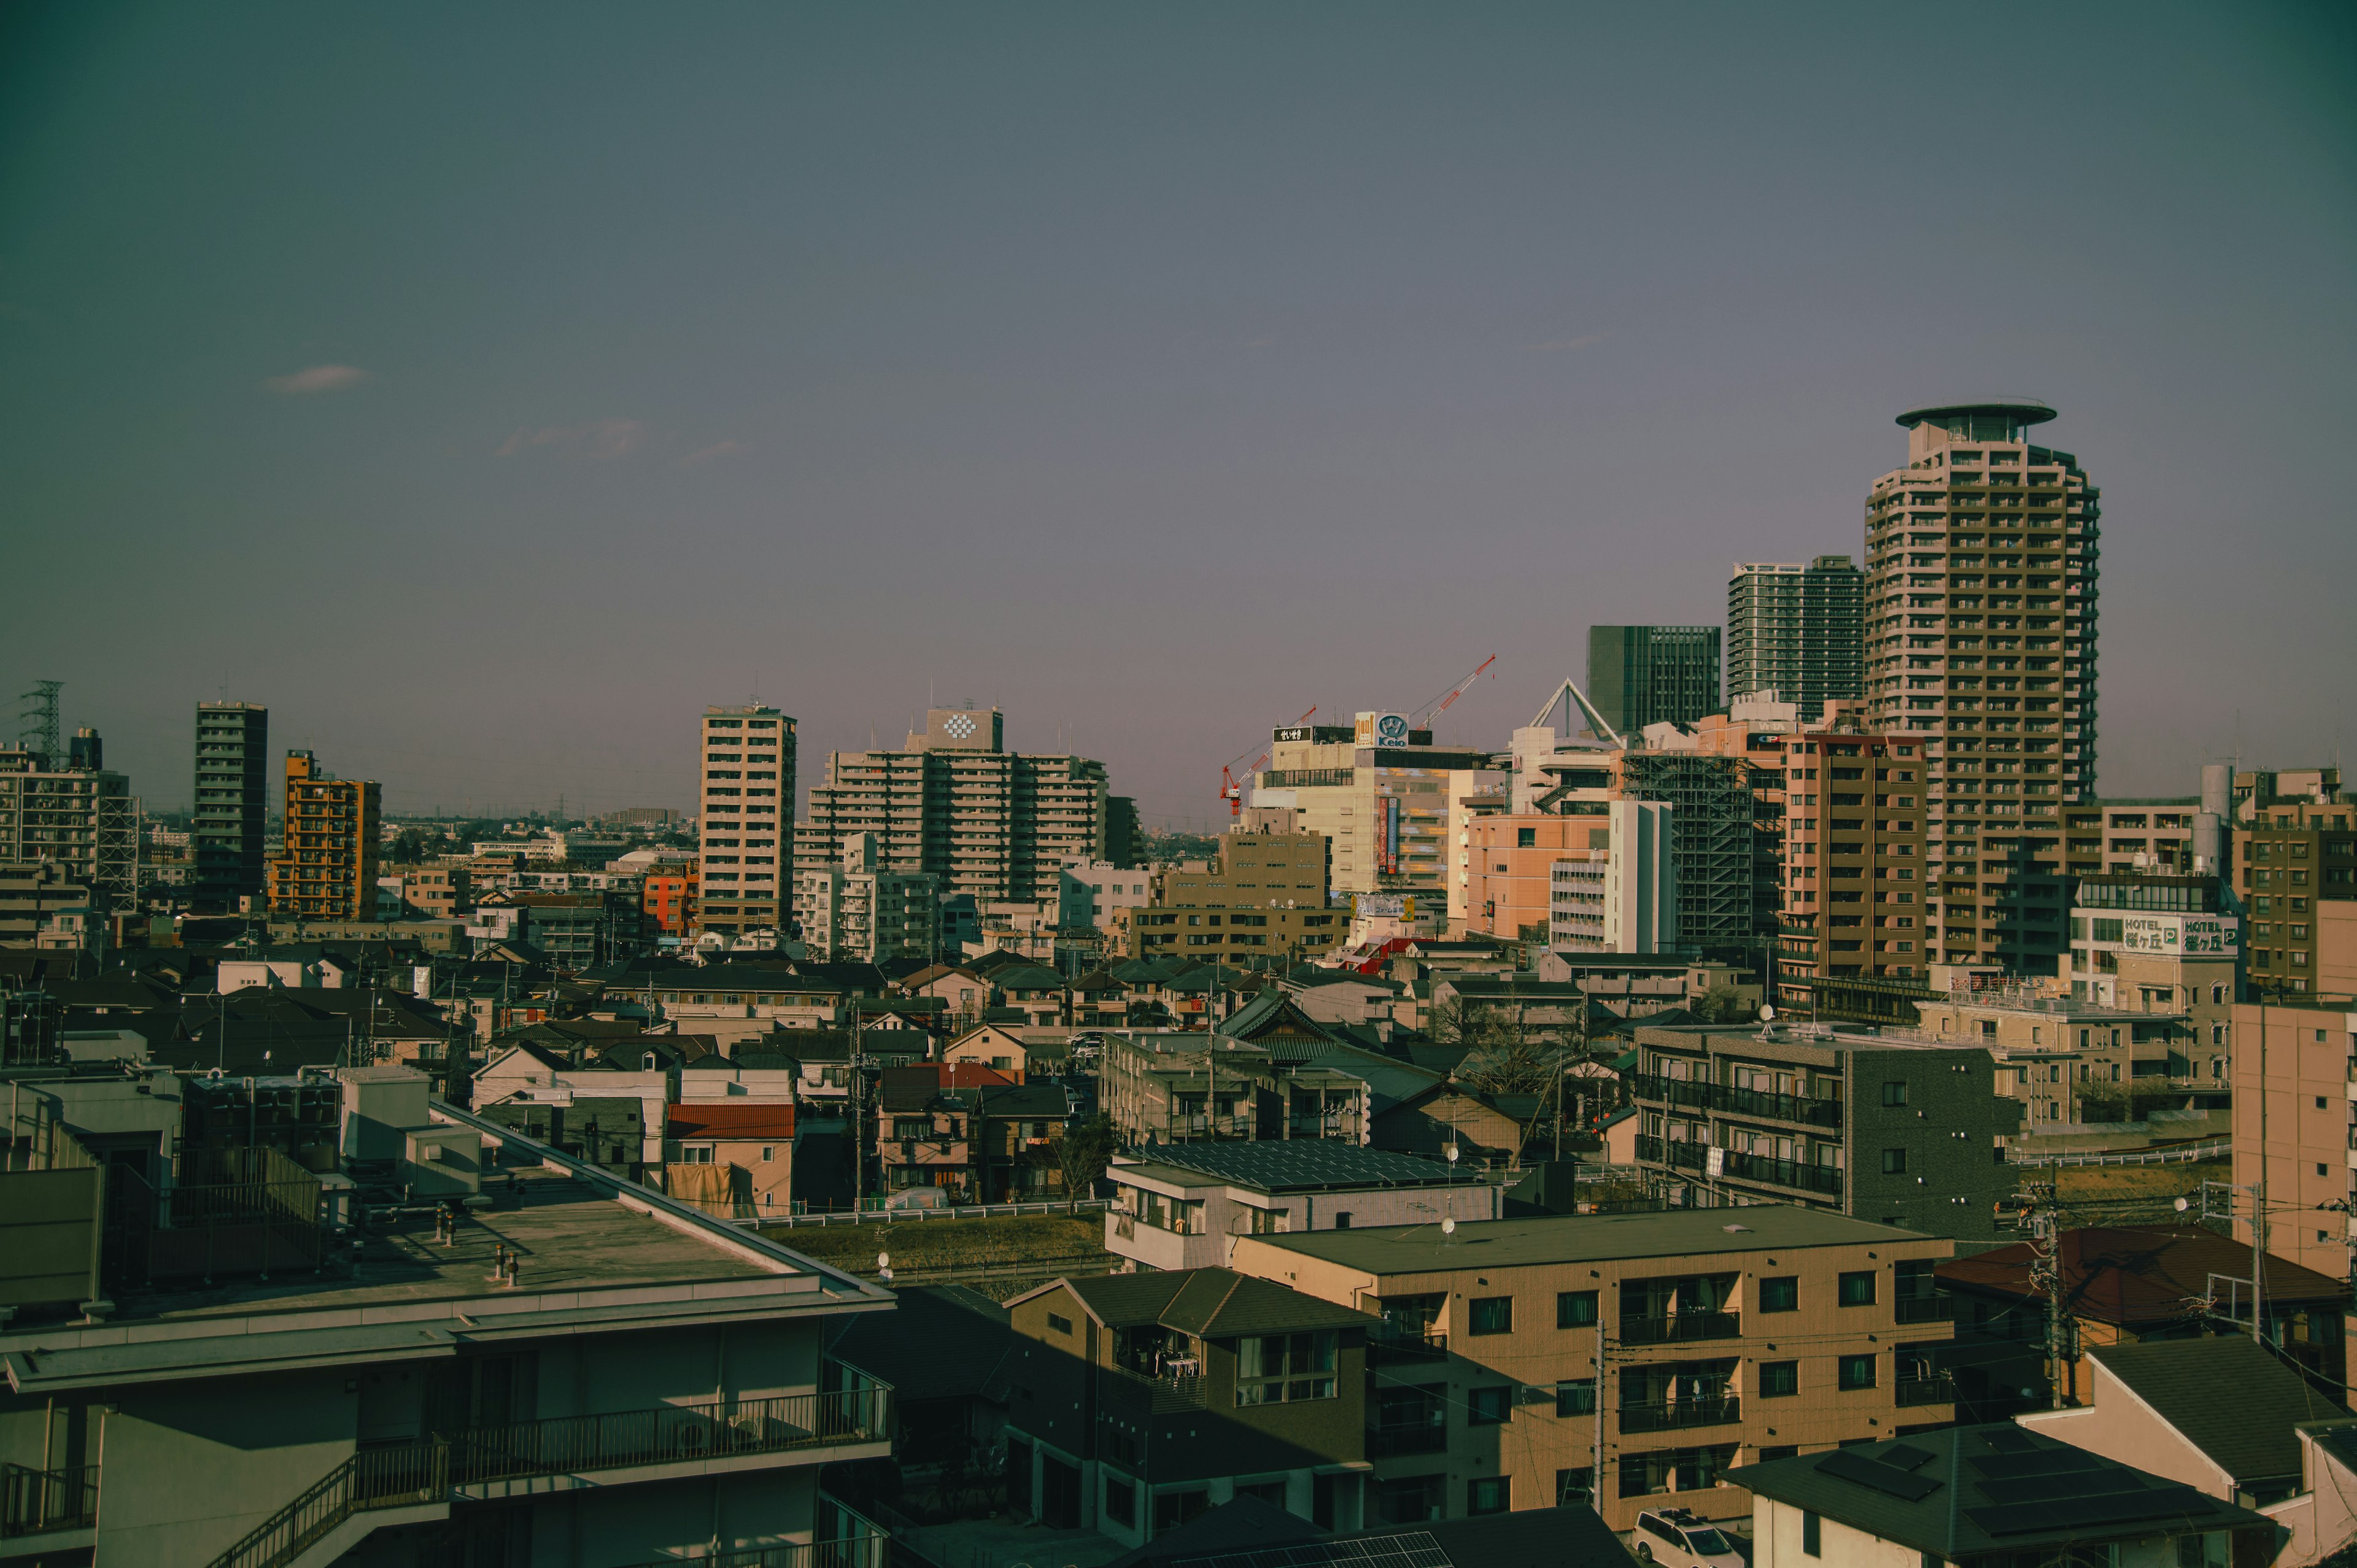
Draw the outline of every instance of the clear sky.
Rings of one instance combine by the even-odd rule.
[[[1442,724],[1443,740],[1497,746],[1583,658],[1589,622],[1720,622],[1732,562],[1860,552],[1863,498],[1903,456],[1902,408],[1996,392],[2038,395],[2104,493],[2100,784],[2107,793],[2191,792],[2204,758],[2309,764],[2357,745],[2357,536],[2348,477],[2357,274],[2357,36],[2347,5],[18,5],[0,21],[0,700],[48,676],[154,807],[188,801],[193,703],[223,693],[271,707],[274,741],[384,785],[389,811],[692,804],[694,713],[755,694],[800,717],[804,785],[831,748],[897,744],[929,694],[1002,704],[1013,745],[1101,756],[1152,822],[1212,817],[1220,765],[1307,708],[1415,707],[1491,653],[1498,665]]]

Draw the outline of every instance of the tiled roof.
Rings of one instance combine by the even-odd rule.
[[[791,1140],[794,1132],[795,1107],[790,1104],[743,1104],[733,1102],[697,1102],[669,1107],[666,1127],[667,1136],[677,1139],[718,1138],[749,1139],[767,1138]]]
[[[2094,1347],[2088,1353],[2169,1425],[2240,1483],[2298,1477],[2301,1470],[2300,1446],[2294,1429],[2298,1423],[2344,1414],[2339,1406],[2267,1349],[2240,1335]]]
[[[2061,1262],[2067,1309],[2075,1316],[2124,1325],[2174,1322],[2184,1316],[2186,1301],[2208,1297],[2212,1275],[2248,1279],[2251,1249],[2199,1226],[2083,1227],[2062,1233]],[[1945,1284],[2042,1300],[2029,1278],[2034,1248],[2025,1241],[1941,1263],[1937,1276]],[[2269,1254],[2266,1262],[2264,1296],[2277,1303],[2347,1302],[2352,1291],[2345,1283]]]

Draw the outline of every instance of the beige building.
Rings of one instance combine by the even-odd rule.
[[[295,748],[285,758],[283,848],[269,863],[269,904],[273,912],[322,920],[367,920],[376,917],[380,817],[380,785],[373,781],[340,780],[317,765],[311,751]]]
[[[851,835],[839,863],[831,866],[800,869],[795,875],[794,915],[812,956],[822,961],[850,960],[874,963],[894,959],[932,960],[939,946],[940,879],[929,874],[899,872],[884,867],[877,835],[863,832]]]
[[[732,937],[757,930],[782,931],[790,915],[793,847],[792,803],[797,767],[795,720],[769,706],[708,706],[703,716],[698,735],[700,897],[696,920],[701,929]]]
[[[2276,799],[2243,808],[2248,820],[2233,832],[2235,885],[2249,913],[2248,974],[2253,986],[2282,994],[2351,988],[2346,980],[2336,985],[2323,976],[2328,968],[2339,975],[2357,967],[2357,953],[2344,945],[2352,912],[2357,912],[2357,804]]]
[[[1714,1520],[1746,1517],[1750,1496],[1721,1479],[1736,1465],[1808,1453],[1953,1421],[1953,1389],[1938,1359],[1953,1329],[1932,1289],[1932,1268],[1953,1253],[1953,1242],[1805,1208],[1768,1204],[1742,1208],[1459,1222],[1448,1235],[1433,1224],[1235,1237],[1230,1267],[1384,1319],[1370,1344],[1369,1458],[1384,1517],[1412,1517],[1393,1499],[1416,1494],[1439,1504],[1438,1515],[1594,1504],[1615,1530],[1628,1530],[1641,1509],[1686,1507]]]
[[[1684,941],[1682,865],[1675,844],[1676,808],[1662,802],[1614,799],[1598,816],[1574,817],[1589,846],[1585,852],[1572,847],[1551,865],[1546,933],[1550,950],[1566,953],[1653,954],[1678,951]]]
[[[796,834],[796,863],[815,869],[838,861],[852,833],[873,832],[879,845],[879,865],[895,871],[935,875],[945,895],[971,895],[979,902],[1058,900],[1062,869],[1071,863],[1101,861],[1107,851],[1108,798],[1104,764],[1078,757],[1011,753],[1003,748],[1004,716],[997,709],[939,708],[928,710],[925,730],[909,735],[903,750],[830,753],[825,781],[810,789],[808,819]]]
[[[2231,989],[2221,1004],[2202,1004],[2199,1018],[2164,1005],[2131,1010],[2050,994],[2029,983],[1952,990],[1947,1000],[1916,1004],[1924,1036],[1940,1043],[1985,1046],[1996,1064],[1996,1087],[2023,1103],[2026,1133],[2050,1132],[2063,1123],[2125,1120],[2139,1094],[2158,1094],[2168,1104],[2222,1105],[2231,1082],[2230,1026],[2205,1020],[2231,1010]]]
[[[1927,972],[1930,894],[1924,827],[1929,783],[1924,736],[1844,727],[1797,733],[1784,744],[1784,879],[1780,959],[1781,979],[1803,983],[1824,978],[1916,979]],[[1796,983],[1787,1000],[1807,1000],[1808,986]]]
[[[1445,909],[1449,893],[1448,865],[1454,800],[1462,799],[1469,785],[1452,781],[1454,774],[1489,769],[1487,754],[1434,746],[1429,731],[1409,729],[1403,714],[1360,714],[1354,725],[1290,725],[1275,731],[1268,766],[1254,775],[1254,805],[1293,808],[1300,829],[1324,834],[1331,843],[1332,890],[1340,893],[1421,895]]]
[[[1343,940],[1351,925],[1346,912],[1329,908],[1330,840],[1315,832],[1263,832],[1240,829],[1220,835],[1220,852],[1199,869],[1174,868],[1153,874],[1149,904],[1129,914],[1127,955],[1135,958],[1168,956],[1242,964],[1253,959],[1304,958],[1324,952]]]
[[[2029,430],[2055,414],[2039,403],[1996,402],[1913,409],[1898,419],[1909,431],[1908,464],[1878,478],[1867,503],[1866,683],[1878,725],[1927,735],[1929,866],[1939,874],[1938,897],[1927,910],[1926,940],[1947,962],[1998,963],[2016,972],[2050,972],[2064,944],[2063,813],[2093,793],[2096,731],[2096,599],[2099,492],[2071,455],[2030,444]]]
[[[2249,1188],[2261,1183],[2266,1251],[2335,1279],[2352,1278],[2352,1246],[2357,1243],[2357,1218],[2347,1210],[2357,1191],[2357,1080],[2349,1065],[2357,1058],[2357,998],[2317,996],[2300,1006],[2250,1003],[2234,1008],[2233,1165],[2235,1235],[2247,1243],[2250,1238]]]
[[[2064,811],[2066,867],[2072,875],[2124,875],[2143,872],[2159,875],[2179,875],[2192,872],[2194,827],[2202,802],[2198,797],[2126,798],[2089,801]]]
[[[0,746],[0,864],[54,863],[71,879],[85,886],[102,913],[114,900],[130,897],[138,876],[137,817],[125,775],[102,769],[96,735],[86,729],[75,738],[70,757],[53,757],[18,746]]]

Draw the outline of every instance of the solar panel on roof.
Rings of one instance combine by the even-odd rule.
[[[2036,1502],[2012,1502],[1965,1509],[1966,1516],[1988,1534],[2000,1537],[2046,1531],[2067,1531],[2093,1527],[2204,1517],[2213,1511],[2212,1500],[2188,1486],[2169,1486],[2132,1491]]]
[[[1875,1461],[1905,1471],[1911,1471],[1919,1468],[1934,1456],[1928,1451],[1906,1444],[1896,1444],[1872,1456]]]
[[[1940,1487],[1943,1483],[1860,1456],[1853,1451],[1837,1449],[1820,1459],[1814,1466],[1820,1473],[1865,1486],[1910,1502],[1920,1500]]]
[[[2007,1482],[2029,1476],[2103,1468],[2105,1462],[2097,1456],[2074,1447],[2064,1446],[2050,1450],[2035,1450],[2010,1455],[1975,1456],[1967,1461],[1980,1476],[1990,1482]]]
[[[2088,1471],[2067,1471],[2056,1474],[2026,1476],[2006,1482],[2004,1491],[2007,1501],[2030,1501],[2141,1490],[2147,1485],[2141,1477],[2126,1469]]]
[[[2031,1451],[2037,1445],[2030,1434],[2017,1427],[2004,1426],[1982,1433],[1982,1440],[1989,1448],[2003,1453],[2020,1453]]]
[[[1455,1568],[1454,1563],[1429,1531],[1412,1531],[1353,1541],[1316,1542],[1211,1554],[1180,1560],[1172,1568]]]

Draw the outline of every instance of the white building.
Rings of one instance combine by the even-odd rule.
[[[1060,897],[1071,923],[1093,925],[1100,931],[1113,929],[1114,911],[1140,909],[1151,902],[1150,873],[1143,867],[1124,868],[1098,860],[1078,860],[1065,865],[1060,883]]]
[[[1680,943],[1677,859],[1672,832],[1673,805],[1653,801],[1612,800],[1607,810],[1609,846],[1555,861],[1551,866],[1549,938],[1555,950],[1646,954],[1675,951]]]
[[[928,873],[897,871],[885,865],[877,834],[863,832],[849,835],[838,864],[799,872],[795,879],[793,912],[811,956],[823,961],[854,961],[874,962],[900,958],[932,959],[939,943],[940,877]]]

